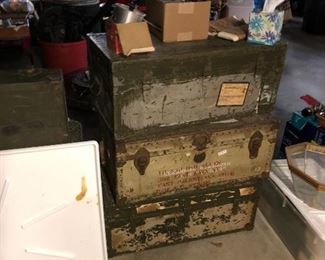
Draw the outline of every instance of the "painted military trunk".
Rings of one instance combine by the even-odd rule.
[[[63,143],[68,142],[67,118],[65,97],[62,74],[57,70],[31,69],[33,70],[13,71],[0,71],[0,150]]]
[[[134,252],[156,247],[169,245],[192,240],[236,231],[253,229],[258,198],[259,184],[257,179],[251,179],[242,183],[234,183],[200,191],[196,191],[186,196],[174,196],[161,200],[152,200],[144,203],[131,205],[124,207],[117,207],[114,202],[107,186],[103,189],[104,203],[104,210],[106,226],[107,246],[109,256],[130,252]]]
[[[186,128],[181,132],[160,134],[156,136],[147,136],[146,138],[122,142],[123,141],[115,141],[116,151],[112,153],[107,149],[108,162],[107,169],[114,195],[118,204],[130,203],[156,197],[181,193],[214,186],[228,181],[243,180],[250,177],[265,176],[269,171],[277,135],[278,121],[269,116],[254,116],[231,123],[208,124],[200,130],[196,129]],[[115,142],[107,134],[104,141],[106,147]]]
[[[270,111],[275,102],[278,87],[283,68],[286,50],[286,44],[280,43],[271,48],[267,46],[257,45],[250,45],[244,42],[234,43],[214,38],[209,40],[183,43],[164,44],[152,37],[156,51],[150,54],[135,55],[126,58],[115,54],[106,47],[106,36],[102,34],[90,34],[89,38],[90,70],[95,87],[96,101],[115,134],[117,139],[135,136],[139,134],[162,132],[171,128],[178,129],[190,124],[196,124],[232,118],[237,118]]]

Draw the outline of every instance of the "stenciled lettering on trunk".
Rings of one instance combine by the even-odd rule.
[[[159,192],[167,192],[171,190],[175,185],[177,183],[179,190],[185,187],[194,186],[207,187],[214,182],[216,178],[222,180],[226,178],[233,178],[235,174],[230,170],[226,170],[231,166],[231,162],[222,162],[216,161],[209,163],[204,163],[199,165],[195,164],[191,166],[187,167],[178,168],[169,170],[159,171]]]

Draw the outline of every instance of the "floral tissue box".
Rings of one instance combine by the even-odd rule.
[[[280,40],[281,36],[281,32],[283,23],[284,13],[283,11],[275,11],[270,13],[268,12],[261,12],[257,13],[253,12],[250,15],[247,41],[253,43],[268,45],[272,46],[273,45]]]

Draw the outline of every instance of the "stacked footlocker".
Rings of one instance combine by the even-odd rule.
[[[286,50],[286,45],[282,43],[272,47],[227,42],[219,39],[186,43],[164,44],[153,38],[156,52],[150,54],[136,55],[126,58],[115,54],[107,48],[106,38],[104,34],[90,34],[88,40],[95,106],[100,116],[103,142],[102,158],[105,163],[103,180],[107,242],[110,256],[235,231],[253,229],[258,197],[260,180],[268,175],[277,137],[278,121],[270,115],[276,96],[283,68]]]
[[[28,69],[30,70],[6,71],[0,71],[0,150],[58,144],[70,142],[72,137],[69,134],[69,127],[65,97],[64,87],[62,73],[58,70],[36,69]]]

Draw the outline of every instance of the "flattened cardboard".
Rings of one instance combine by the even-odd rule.
[[[146,18],[149,22],[150,30],[160,38],[164,42],[186,41],[207,39],[209,26],[209,18],[211,5],[211,1],[189,2],[166,2],[162,0],[146,0],[147,14]]]
[[[117,29],[122,48],[123,54],[127,56],[131,55],[133,53],[137,53],[152,52],[155,50],[153,46],[149,31],[148,26],[146,22],[141,22],[139,23],[117,24]]]
[[[210,21],[210,24],[209,35],[215,36],[216,35],[221,38],[231,40],[235,42],[236,41],[242,40],[246,38],[246,36],[248,29],[248,25],[243,21],[245,20],[239,20],[233,17],[228,17],[226,18],[219,19],[216,21]]]

